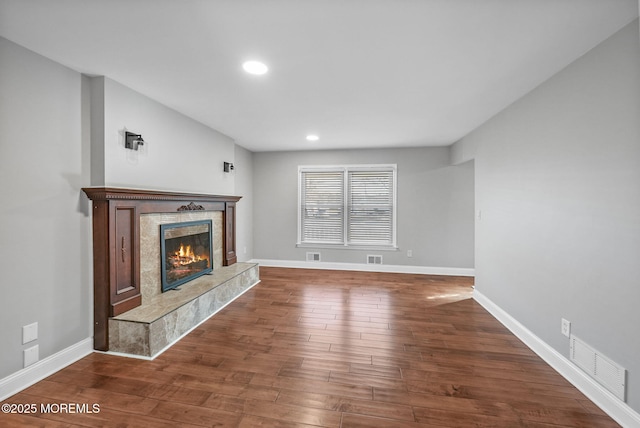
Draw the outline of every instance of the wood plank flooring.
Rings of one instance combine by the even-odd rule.
[[[5,403],[59,404],[64,403],[99,404],[99,413],[74,413],[0,414],[0,426],[87,427],[107,426],[130,427],[396,427],[401,428],[450,427],[618,427],[615,423],[472,300],[472,278],[273,268],[261,268],[261,282],[153,361],[140,360],[94,353],[8,399]]]

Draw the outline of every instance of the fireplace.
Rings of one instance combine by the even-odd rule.
[[[214,261],[210,264],[217,267],[211,274],[224,273],[223,267],[229,267],[237,263],[235,244],[235,211],[239,196],[233,196],[166,192],[151,190],[99,187],[82,189],[92,202],[93,230],[93,244],[94,348],[101,351],[109,351],[110,331],[116,343],[120,338],[120,326],[109,327],[115,318],[128,312],[138,310],[149,313],[153,321],[164,322],[165,318],[157,316],[156,311],[150,310],[164,295],[169,301],[198,289],[192,283],[180,293],[161,293],[160,225],[209,219],[213,220],[213,231]],[[138,321],[121,326],[124,330],[130,328]],[[151,326],[147,323],[140,327],[148,330]],[[207,278],[201,277],[193,282],[201,282]]]
[[[237,263],[235,247],[235,211],[239,196],[227,196],[181,193],[134,189],[96,187],[83,189],[92,202],[93,217],[94,315],[94,349],[154,358],[192,329],[260,281],[258,265],[250,263]],[[206,248],[201,252],[209,255],[208,274],[195,278],[179,292],[162,292],[162,271],[167,252],[187,257],[189,246]],[[182,244],[183,249],[180,255],[180,246],[172,243],[173,238],[193,239]],[[191,275],[186,275],[168,283],[173,286]],[[165,256],[161,256],[161,244],[164,240]],[[198,238],[186,238],[194,234]]]
[[[213,228],[211,220],[194,221],[160,225],[161,260],[161,288],[163,292],[173,289],[213,270],[213,253],[212,234]]]

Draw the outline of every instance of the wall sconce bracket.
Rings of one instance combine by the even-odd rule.
[[[129,132],[125,132],[125,148],[137,151],[139,147],[139,146],[144,145],[144,141],[141,134],[137,134]]]

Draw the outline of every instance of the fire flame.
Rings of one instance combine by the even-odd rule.
[[[190,245],[185,246],[184,244],[181,244],[180,249],[174,253],[175,258],[176,258],[180,265],[188,265],[188,264],[203,260],[207,260],[208,259],[198,255],[195,255]]]

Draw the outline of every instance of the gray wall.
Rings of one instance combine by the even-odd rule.
[[[476,185],[476,209],[481,211],[481,219],[476,221],[476,285],[477,289],[564,356],[568,357],[569,341],[559,331],[562,316],[572,322],[572,332],[628,370],[628,403],[636,412],[640,411],[640,310],[640,289],[638,282],[640,262],[640,47],[637,20],[594,49],[466,137],[453,152],[464,158],[464,153],[475,153]]]
[[[244,196],[237,208],[237,243],[241,260],[251,258],[252,200],[252,154],[235,144],[232,139],[107,78],[84,76],[8,41],[0,37],[0,171],[2,204],[0,210],[0,269],[2,273],[0,311],[0,379],[23,369],[23,350],[38,343],[42,359],[92,336],[92,235],[89,203],[80,188],[93,185],[141,188]],[[139,153],[124,149],[123,133],[125,129],[143,134],[146,144]],[[22,346],[22,325],[39,322],[39,341]],[[236,170],[229,174],[223,172],[222,161],[234,162]]]
[[[103,87],[102,93],[98,91],[98,101],[90,103],[92,107],[104,112],[103,116],[93,115],[92,128],[96,126],[105,133],[92,140],[92,158],[103,158],[104,182],[105,186],[127,187],[199,193],[243,196],[237,207],[237,242],[239,260],[250,259],[252,219],[251,185],[252,179],[252,160],[251,153],[236,145],[231,138],[108,78],[92,78],[92,84]],[[138,152],[124,148],[124,130],[143,134],[146,143]],[[224,161],[234,163],[236,169],[230,173],[223,172]]]
[[[266,259],[304,261],[307,251],[321,251],[323,262],[365,263],[367,254],[382,254],[384,264],[435,267],[474,268],[474,199],[473,179],[474,169],[472,161],[455,167],[449,164],[449,147],[433,148],[421,148],[366,150],[280,152],[254,153],[254,258]],[[298,165],[367,164],[379,164],[384,163],[398,164],[398,251],[296,248],[297,231],[298,177]],[[407,250],[413,250],[413,258],[407,257]]]
[[[92,295],[91,290],[90,238],[91,220],[86,212],[86,205],[81,198],[81,187],[89,183],[89,141],[82,138],[84,121],[81,107],[82,79],[80,74],[32,53],[0,37],[0,200],[0,271],[2,275],[0,288],[0,379],[23,368],[23,350],[38,343],[41,359],[91,336]],[[39,322],[39,340],[22,346],[22,325]]]
[[[91,93],[98,93],[97,102],[91,103],[92,107],[105,112],[102,116],[93,114],[92,128],[96,126],[104,133],[92,139],[92,158],[104,171],[104,185],[110,186],[242,196],[237,208],[237,233],[238,259],[243,260],[250,258],[252,221],[251,198],[251,153],[236,145],[233,139],[108,78],[91,78],[93,86],[102,87],[102,91],[94,89]],[[142,134],[146,143],[139,151],[124,149],[124,130]],[[223,172],[223,162],[233,162],[236,169],[230,173]],[[94,159],[105,159],[101,167]]]
[[[234,162],[234,143],[232,139],[143,95],[108,78],[104,78],[104,133],[105,185],[123,187],[132,186],[149,189],[169,190],[228,195],[233,194],[235,187],[235,174],[223,173],[223,161]],[[138,152],[124,148],[124,130],[142,134],[145,140],[144,146]]]
[[[237,203],[236,210],[236,221],[238,226],[236,231],[237,253],[238,261],[246,261],[253,258],[253,157],[253,153],[236,144],[235,148],[234,163],[235,170],[231,173],[235,176],[235,193],[243,198]]]

